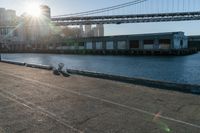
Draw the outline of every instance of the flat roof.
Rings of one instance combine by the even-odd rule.
[[[137,34],[122,35],[115,35],[107,36],[93,37],[81,37],[84,39],[85,38],[86,39],[101,38],[109,38],[124,37],[139,37],[152,36],[156,36],[171,35],[181,33],[185,34],[184,33],[183,31],[178,31],[176,32],[167,32],[155,33],[151,33]]]

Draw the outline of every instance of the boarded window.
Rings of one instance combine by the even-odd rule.
[[[82,47],[84,47],[84,42],[79,42],[79,44],[78,45]]]
[[[144,40],[144,42],[142,43],[147,44],[154,44],[154,40]]]
[[[129,42],[130,48],[139,48],[139,40],[132,40]]]
[[[159,44],[171,44],[171,40],[169,39],[160,39],[159,42]]]

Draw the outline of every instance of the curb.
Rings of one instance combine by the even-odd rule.
[[[27,63],[23,62],[19,62],[10,60],[0,60],[0,62],[11,64],[23,66],[35,68],[48,70],[52,70],[53,68],[53,67],[49,65],[35,64]]]
[[[161,89],[176,91],[187,93],[190,93],[200,95],[200,85],[190,84],[182,84],[170,82],[164,81],[154,80],[142,78],[133,78],[122,76],[113,75],[101,73],[86,71],[79,70],[67,69],[67,72],[73,74],[81,75],[91,77],[105,79],[117,81],[128,83],[134,84],[147,86],[149,87],[153,87]]]
[[[48,70],[52,70],[54,68],[52,66],[48,65],[36,64],[26,63],[25,66],[28,67],[36,68]]]
[[[0,62],[4,62],[5,63],[18,65],[24,66],[26,64],[24,62],[20,62],[8,60],[1,60]]]

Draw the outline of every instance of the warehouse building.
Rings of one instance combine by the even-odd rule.
[[[196,36],[189,36],[188,38],[188,42],[189,48],[196,48],[200,50],[200,36],[198,35],[194,35]]]
[[[138,50],[136,49],[145,50],[163,50],[180,49],[184,49],[188,48],[188,39],[184,34],[184,32],[168,32],[164,33],[160,33],[144,34],[127,35],[115,36],[113,36],[95,37],[81,38],[74,40],[74,49],[78,49],[95,50]],[[71,44],[66,44],[65,48],[62,50],[67,50],[73,44],[69,43]]]

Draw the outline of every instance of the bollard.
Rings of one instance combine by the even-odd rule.
[[[53,70],[53,74],[56,75],[60,75],[61,74],[65,77],[69,77],[70,75],[67,71],[63,71],[64,64],[63,63],[59,63],[58,65],[58,69],[57,70],[54,66]]]

